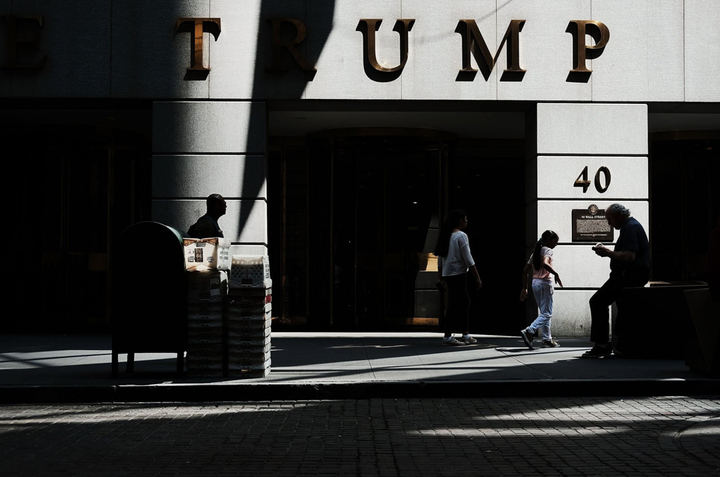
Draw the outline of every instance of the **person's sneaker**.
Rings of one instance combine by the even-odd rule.
[[[470,335],[464,335],[460,338],[460,342],[461,341],[467,345],[474,344],[476,344],[478,341]]]
[[[542,343],[542,347],[545,348],[555,348],[560,346],[559,343],[553,340],[543,340]]]
[[[529,349],[534,349],[532,344],[533,338],[533,333],[531,333],[526,329],[524,329],[520,331],[521,336],[526,345]]]
[[[464,346],[465,344],[464,342],[460,341],[453,337],[449,337],[451,338],[443,338],[442,343],[443,341],[443,345],[458,346]]]
[[[602,346],[596,344],[592,349],[584,353],[581,357],[584,358],[591,358],[595,359],[608,357],[612,355],[612,348],[609,346]]]

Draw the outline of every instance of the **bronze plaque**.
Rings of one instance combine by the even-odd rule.
[[[596,205],[592,205],[587,209],[572,209],[572,242],[613,242],[614,238],[613,229],[608,223],[605,214],[605,210],[598,209]]]

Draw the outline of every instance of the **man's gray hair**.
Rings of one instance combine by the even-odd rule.
[[[609,212],[616,213],[623,217],[630,217],[631,213],[631,211],[627,208],[621,204],[617,203],[614,203],[609,206],[606,210],[606,214]]]

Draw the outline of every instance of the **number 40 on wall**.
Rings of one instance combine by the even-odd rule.
[[[611,175],[610,171],[607,167],[603,166],[597,170],[594,179],[594,186],[598,193],[603,193],[607,191],[611,182]],[[574,187],[583,187],[583,193],[586,193],[592,182],[588,178],[588,167],[586,165],[574,183]]]

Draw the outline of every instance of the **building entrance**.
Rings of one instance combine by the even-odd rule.
[[[377,129],[309,136],[303,144],[272,144],[269,164],[270,252],[274,286],[273,312],[279,319],[276,324],[294,329],[380,330],[418,328],[438,330],[443,316],[443,298],[435,287],[438,277],[436,257],[432,254],[443,218],[451,209],[464,208],[469,216],[468,236],[485,287],[471,305],[471,332],[512,333],[523,327],[524,308],[517,298],[520,274],[525,258],[524,145],[522,141],[463,140],[430,131]]]
[[[441,141],[404,137],[364,137],[335,139],[332,174],[332,201],[333,323],[342,327],[374,328],[397,325],[436,324],[440,315],[438,291],[433,287],[437,279],[437,268],[431,254],[437,235],[443,199],[440,193],[441,187],[444,149]]]

